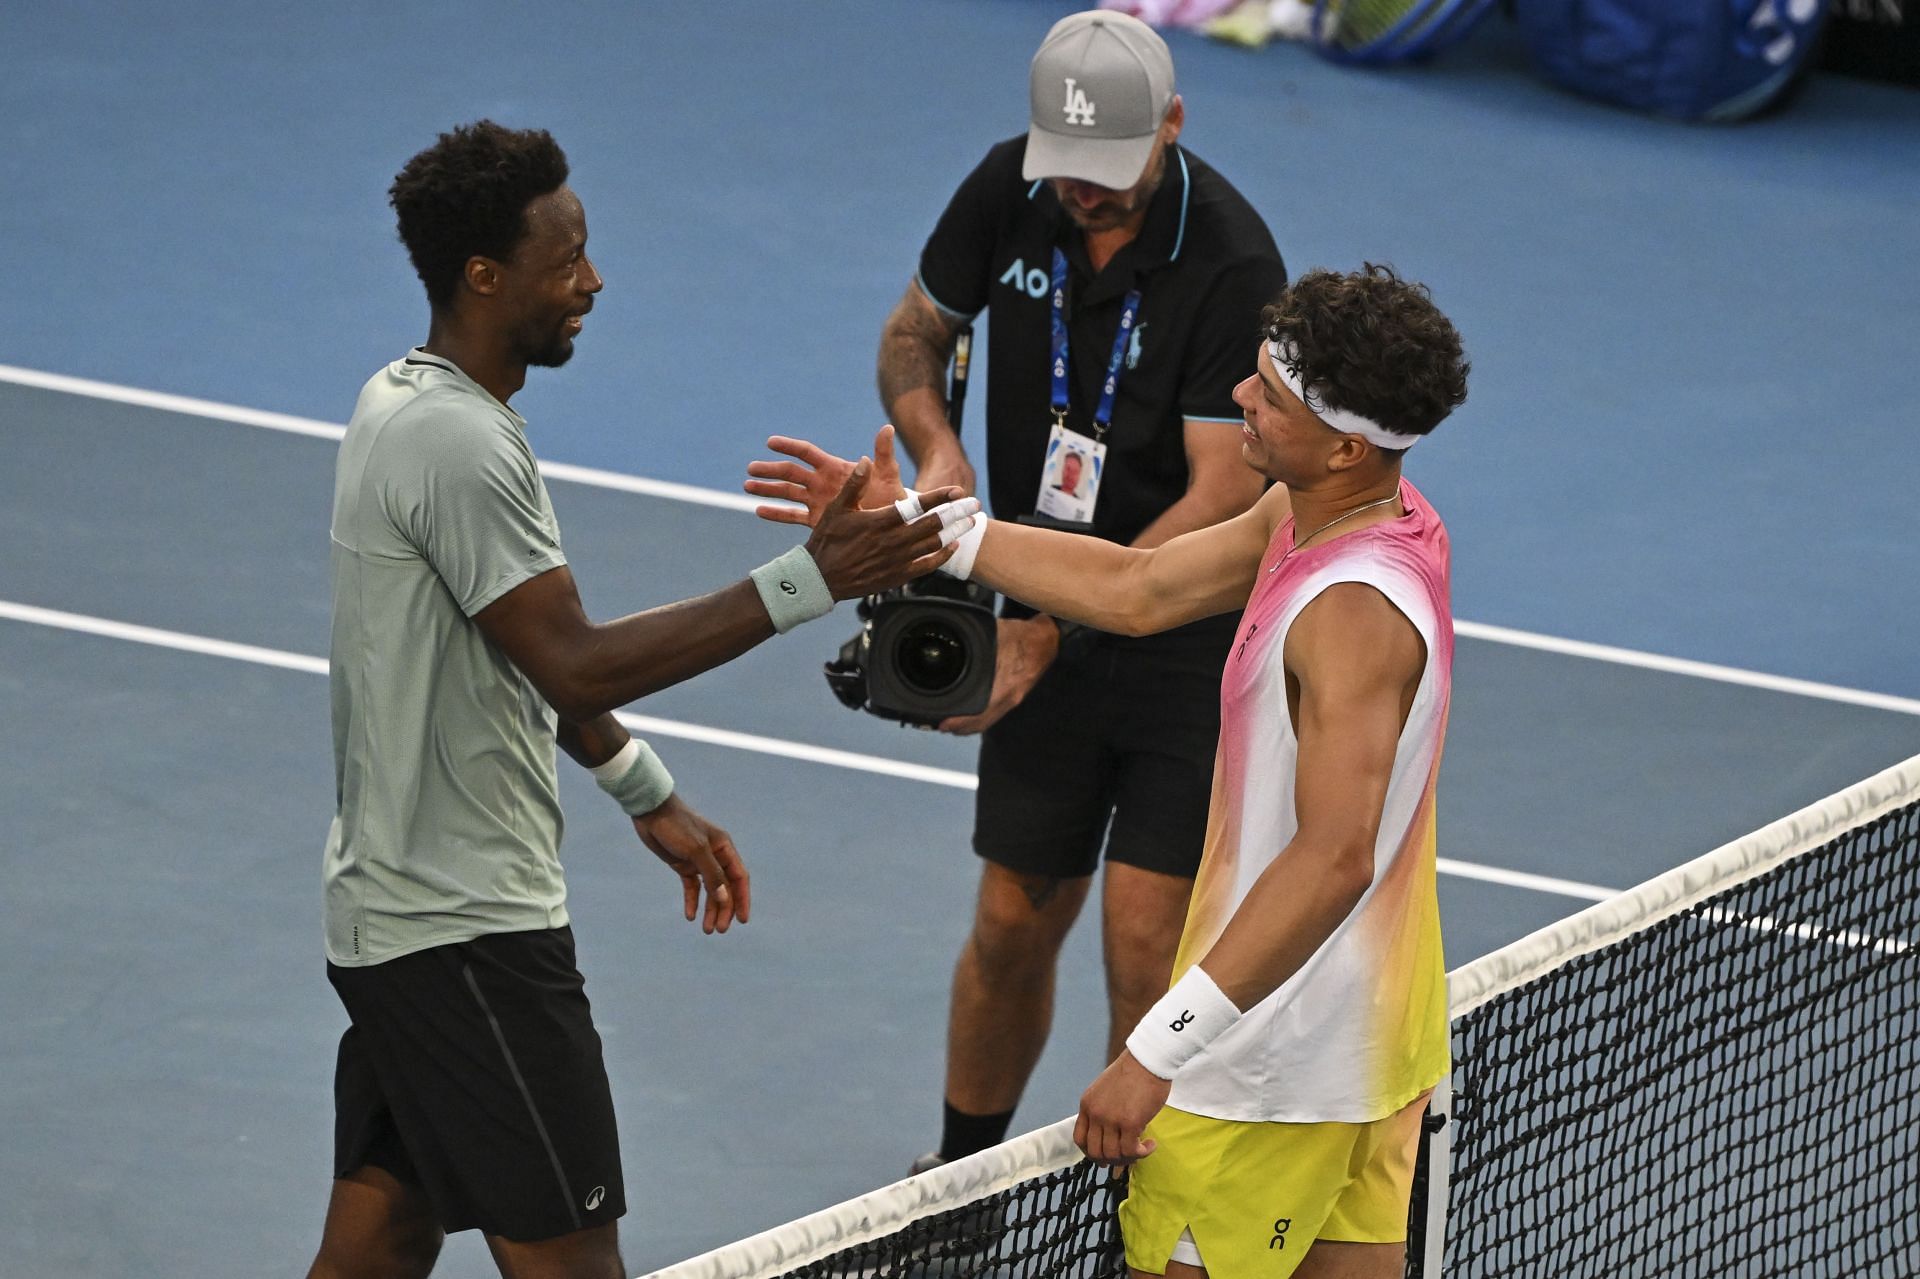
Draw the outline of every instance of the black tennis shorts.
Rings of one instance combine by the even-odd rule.
[[[489,935],[361,967],[328,966],[328,976],[353,1022],[340,1042],[336,1074],[335,1176],[373,1164],[424,1190],[447,1232],[474,1228],[518,1242],[545,1239],[613,1222],[626,1211],[617,1130],[601,1047],[578,970],[570,927],[553,930]]]
[[[1219,731],[1220,682],[1226,641],[1171,650],[1102,637],[1086,652],[1055,663],[1020,705],[982,735],[973,848],[980,856],[1016,872],[1065,878],[1090,876],[1098,868],[1103,842],[1108,860],[1185,878],[1195,876],[1202,853]]]

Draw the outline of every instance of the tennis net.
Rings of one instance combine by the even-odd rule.
[[[1448,977],[1456,1062],[1450,1087],[1437,1088],[1409,1225],[1408,1276],[1672,1276],[1920,1275],[1920,765],[1918,757],[1459,969]],[[949,1279],[985,1274],[1015,1279],[1103,1279],[1126,1274],[1115,1217],[1121,1183],[1078,1158],[1068,1121],[658,1272],[648,1279],[771,1279],[775,1276]]]

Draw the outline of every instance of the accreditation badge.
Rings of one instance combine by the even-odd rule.
[[[1038,513],[1066,522],[1092,523],[1107,450],[1105,444],[1068,428],[1056,421],[1049,436],[1036,507]]]

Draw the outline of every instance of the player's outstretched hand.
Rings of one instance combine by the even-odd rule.
[[[682,879],[686,920],[700,919],[704,934],[725,933],[736,919],[743,924],[750,920],[750,876],[729,835],[686,805],[675,793],[653,811],[632,818],[633,826],[644,844]],[[706,892],[704,914],[701,910],[702,889]]]
[[[912,519],[892,502],[868,509],[862,501],[876,466],[871,459],[861,458],[833,498],[819,512],[806,546],[835,600],[853,599],[888,590],[936,569],[952,556],[954,543],[973,527],[980,507],[976,499],[963,498],[956,488],[920,495],[924,513]]]
[[[1142,1140],[1142,1132],[1163,1107],[1170,1092],[1170,1082],[1152,1074],[1124,1049],[1083,1095],[1074,1133],[1075,1144],[1095,1163],[1122,1168],[1151,1154],[1156,1143]]]
[[[829,453],[807,440],[773,435],[767,442],[767,448],[795,460],[789,461],[762,460],[749,463],[745,491],[751,495],[797,505],[760,505],[755,513],[768,521],[812,526],[851,476],[856,463]],[[875,439],[872,475],[860,499],[862,508],[879,509],[906,495],[894,450],[894,427],[883,425]]]

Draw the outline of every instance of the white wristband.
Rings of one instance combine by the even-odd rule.
[[[1199,965],[1195,963],[1145,1015],[1126,1040],[1126,1049],[1149,1071],[1161,1079],[1172,1080],[1181,1067],[1243,1015]]]
[[[955,553],[939,567],[939,571],[963,581],[970,579],[989,521],[976,519],[954,541]]]
[[[637,816],[651,812],[670,797],[674,788],[672,777],[651,747],[639,739],[631,738],[613,757],[589,770],[601,788],[616,799],[627,814]]]

